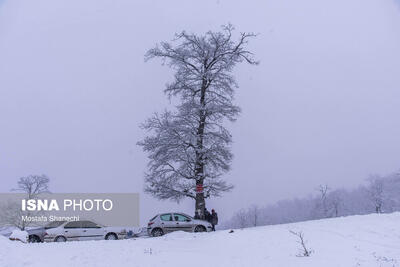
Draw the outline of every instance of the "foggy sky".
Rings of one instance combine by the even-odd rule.
[[[240,65],[235,72],[240,87],[236,93],[236,103],[244,110],[236,123],[226,125],[232,130],[234,159],[231,172],[224,177],[236,186],[232,192],[208,202],[208,207],[217,209],[222,220],[236,210],[254,203],[265,205],[284,198],[302,196],[314,191],[319,184],[329,184],[332,188],[357,186],[371,173],[387,174],[400,168],[400,74],[400,10],[394,0],[333,0],[202,1],[50,0],[0,0],[0,192],[8,192],[21,176],[44,173],[50,177],[52,192],[141,192],[141,222],[145,223],[154,213],[177,209],[193,214],[193,202],[185,201],[178,206],[171,202],[160,202],[143,193],[143,176],[148,158],[135,143],[145,135],[138,125],[154,112],[172,107],[162,92],[166,83],[172,80],[172,72],[158,61],[144,62],[144,53],[158,42],[172,39],[174,33],[183,30],[199,33],[219,29],[220,25],[231,22],[240,31],[251,31],[261,34],[250,43],[250,48],[261,62],[259,66]]]

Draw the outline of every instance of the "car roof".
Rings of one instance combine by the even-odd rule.
[[[101,224],[96,221],[91,219],[87,219],[83,218],[84,219],[74,220],[66,221],[61,225],[63,225],[70,222],[78,222],[87,221],[92,222],[101,226],[105,226]]]
[[[181,214],[191,216],[183,212],[177,212],[171,211],[173,212],[166,212],[160,213],[157,215],[170,214],[168,213]]]
[[[192,218],[193,217],[183,212],[163,212],[165,213],[160,213],[155,216],[158,216],[168,214],[179,214],[187,216]]]

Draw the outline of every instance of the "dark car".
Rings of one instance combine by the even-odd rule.
[[[64,223],[66,222],[64,221],[55,221],[47,224],[43,227],[35,228],[27,230],[25,231],[28,233],[29,237],[28,241],[30,242],[28,243],[37,243],[44,242],[44,238],[46,231],[46,230],[58,227]]]

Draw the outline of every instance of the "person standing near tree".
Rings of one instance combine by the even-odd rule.
[[[218,223],[218,216],[214,209],[212,209],[211,217],[211,221],[210,222],[212,225],[212,231],[215,231],[215,225],[219,224]]]

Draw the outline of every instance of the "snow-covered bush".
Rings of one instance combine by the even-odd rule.
[[[18,230],[14,230],[11,234],[9,238],[11,240],[16,240],[20,241],[24,243],[27,243],[28,241],[28,236],[29,236],[27,232],[25,231]]]

